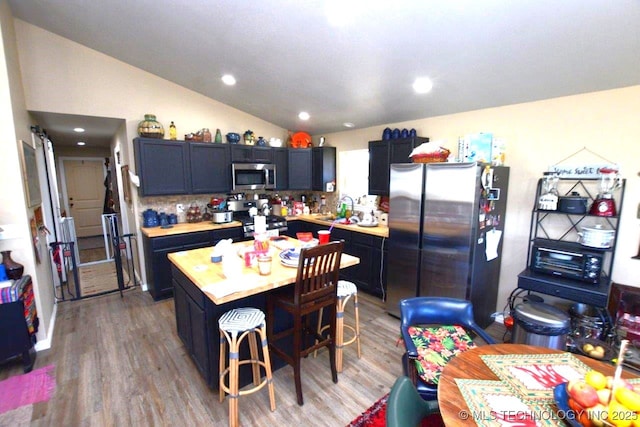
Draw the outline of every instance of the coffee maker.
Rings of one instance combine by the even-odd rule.
[[[607,167],[599,169],[600,176],[599,189],[600,190],[590,209],[590,214],[600,216],[609,217],[617,216],[617,212],[614,198],[613,197],[613,191],[621,186],[622,180],[617,169]]]

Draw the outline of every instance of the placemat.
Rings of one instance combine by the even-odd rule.
[[[508,384],[502,381],[456,379],[457,384],[466,402],[469,409],[460,411],[459,415],[460,419],[469,419],[475,421],[478,426],[485,427],[512,426],[564,426],[563,422],[559,420],[555,412],[549,405],[539,402],[526,402],[516,395]]]
[[[484,355],[480,356],[486,365],[506,384],[512,388],[512,392],[518,396],[525,402],[550,403],[554,401],[553,388],[558,384],[583,377],[590,368],[585,364],[569,353],[560,353],[558,354],[522,354],[500,355]]]

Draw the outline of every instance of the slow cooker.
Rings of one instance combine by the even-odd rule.
[[[233,211],[214,211],[212,214],[212,219],[213,223],[228,223],[233,221]]]
[[[598,224],[593,227],[582,227],[580,232],[578,234],[580,237],[580,242],[582,245],[596,248],[608,248],[612,246],[615,235],[615,230],[603,228],[602,225]]]

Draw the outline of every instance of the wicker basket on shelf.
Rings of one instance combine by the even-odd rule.
[[[439,152],[430,153],[422,154],[414,154],[411,158],[414,163],[433,163],[446,162],[448,157],[450,153],[450,150],[441,147]]]

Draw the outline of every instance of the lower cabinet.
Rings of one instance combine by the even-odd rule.
[[[146,273],[148,289],[153,299],[158,300],[171,297],[173,293],[173,286],[171,280],[171,264],[167,256],[169,253],[206,247],[215,245],[221,239],[231,238],[235,241],[241,240],[242,235],[242,231],[241,227],[229,228],[211,231],[205,231],[168,236],[151,238],[145,237],[143,242],[146,262]]]
[[[331,233],[331,240],[344,240],[344,252],[360,258],[360,263],[354,266],[340,270],[340,278],[355,283],[359,289],[376,296],[382,298],[386,290],[386,274],[383,263],[387,256],[383,257],[383,238],[360,232],[334,228]],[[286,234],[291,237],[296,237],[296,232],[312,232],[315,238],[318,230],[327,229],[328,226],[297,220],[288,222],[288,230]]]

